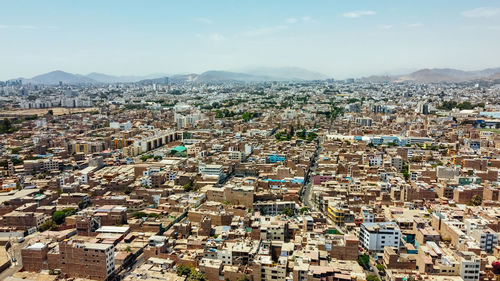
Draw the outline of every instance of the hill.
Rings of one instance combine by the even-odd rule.
[[[88,77],[82,75],[70,73],[58,70],[36,76],[29,79],[24,79],[23,83],[44,84],[49,85],[53,85],[57,84],[61,82],[65,84],[93,84],[98,83],[97,81]]]

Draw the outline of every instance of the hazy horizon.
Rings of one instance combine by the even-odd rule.
[[[155,73],[200,73],[209,70],[241,71],[247,67],[297,67],[321,73],[336,79],[386,74],[399,74],[423,68],[455,68],[463,70],[478,70],[491,67],[500,67],[500,59],[497,54],[500,44],[500,3],[493,1],[463,1],[419,1],[413,4],[402,1],[352,1],[341,3],[330,1],[248,1],[185,1],[181,2],[149,1],[90,1],[78,2],[56,1],[15,1],[0,3],[0,9],[4,12],[0,21],[0,35],[2,39],[0,46],[0,81],[21,77],[28,78],[55,70],[81,74],[96,72],[112,75],[131,75],[140,76]]]

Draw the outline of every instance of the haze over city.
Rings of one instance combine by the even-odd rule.
[[[33,76],[55,70],[84,74],[95,72],[117,75],[130,75],[199,73],[209,70],[222,70],[242,72],[257,67],[299,67],[319,72],[334,78],[358,77],[383,74],[404,74],[418,69],[440,67],[474,70],[500,66],[500,61],[497,52],[500,47],[500,5],[498,1],[482,0],[478,1],[197,1],[170,2],[166,1],[1,1],[0,8],[2,15],[0,22],[0,80]]]

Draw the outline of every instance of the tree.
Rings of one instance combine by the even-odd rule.
[[[76,210],[73,208],[66,208],[61,211],[57,211],[53,213],[52,218],[55,223],[59,225],[60,224],[64,223],[66,217],[69,216],[70,216],[76,213]]]
[[[367,274],[366,281],[380,281],[378,277],[376,275],[372,274],[368,275]]]
[[[482,197],[479,195],[474,195],[471,199],[471,200],[468,204],[468,205],[475,206],[480,206],[482,203]]]
[[[176,272],[178,276],[189,276],[191,272],[191,271],[190,267],[184,265],[180,265],[178,266],[177,267]]]
[[[236,280],[239,281],[249,281],[248,277],[244,276],[240,277]]]
[[[133,215],[133,217],[138,218],[147,217],[148,215],[146,213],[142,212],[135,212]]]
[[[284,214],[289,217],[292,217],[295,213],[293,209],[289,207],[285,207],[282,212],[282,214]]]
[[[54,114],[53,110],[51,108],[49,111],[48,109],[48,114],[53,116]]]
[[[358,257],[357,261],[359,265],[365,268],[369,265],[369,260],[370,260],[368,255],[362,255]]]
[[[193,190],[193,186],[192,182],[188,183],[183,186],[183,188],[185,192],[189,192],[189,191]]]
[[[306,212],[308,212],[309,209],[307,207],[303,207],[300,209],[300,213],[302,214]]]
[[[126,252],[132,252],[132,250],[131,246],[127,246],[125,249]]]
[[[50,219],[46,221],[39,226],[38,229],[41,232],[43,232],[50,229],[51,230],[55,229],[57,228],[57,224],[51,219]]]
[[[377,264],[376,266],[377,270],[382,271],[382,272],[385,271],[385,267],[381,264]]]
[[[4,118],[0,124],[0,133],[8,133],[12,130],[12,126],[10,120],[6,118]]]
[[[196,269],[192,268],[189,276],[187,280],[188,281],[206,281],[206,279],[202,272],[196,271]]]

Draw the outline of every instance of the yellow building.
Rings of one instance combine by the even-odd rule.
[[[328,210],[327,214],[330,219],[336,224],[340,226],[344,225],[345,211],[345,209],[338,205],[337,206],[337,202],[330,202],[328,206]]]

